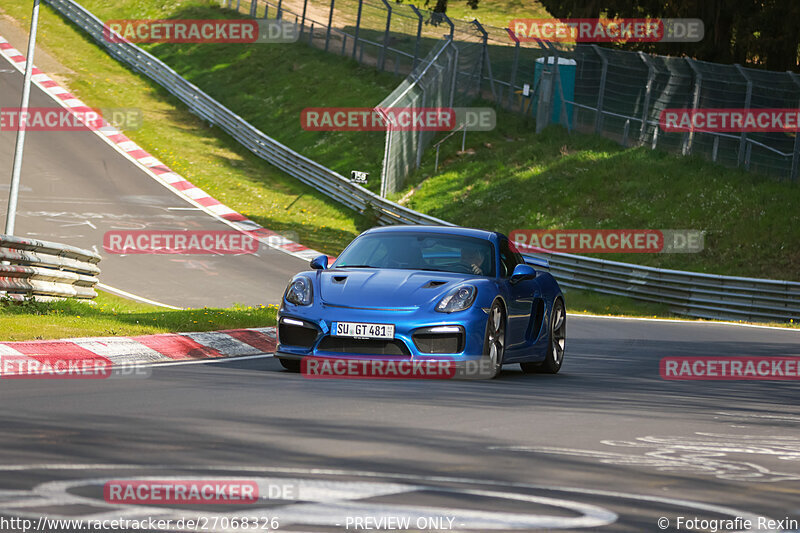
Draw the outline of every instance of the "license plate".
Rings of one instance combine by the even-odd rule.
[[[336,322],[333,326],[333,334],[336,336],[362,338],[389,339],[394,339],[394,324],[388,324],[360,323],[354,322]]]

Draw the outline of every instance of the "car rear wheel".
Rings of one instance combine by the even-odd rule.
[[[299,360],[279,358],[280,364],[288,371],[298,373],[301,369],[301,361]]]
[[[548,351],[545,360],[540,363],[521,363],[520,365],[524,373],[543,373],[554,374],[558,373],[563,363],[565,351],[566,335],[566,313],[562,299],[557,299],[554,303],[551,315]]]
[[[484,346],[484,359],[482,367],[488,369],[487,378],[492,379],[499,374],[502,367],[505,349],[505,333],[506,327],[505,312],[501,301],[495,301],[490,310],[487,324],[485,341]]]

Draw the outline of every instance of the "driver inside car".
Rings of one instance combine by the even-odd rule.
[[[461,261],[473,274],[482,276],[484,273],[485,258],[483,253],[479,249],[468,247],[461,250]]]

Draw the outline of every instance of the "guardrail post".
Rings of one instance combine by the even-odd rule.
[[[357,50],[359,41],[360,26],[361,22],[363,5],[363,0],[359,0],[357,14],[356,24],[354,36],[354,42],[352,56],[353,59],[356,59]]]
[[[391,22],[392,10],[391,6],[387,0],[381,0],[386,8],[387,12],[386,22],[383,40],[383,44],[379,55],[379,59],[378,68],[381,70],[385,70],[385,63],[386,51],[388,47],[388,42]]]
[[[602,130],[603,116],[603,111],[604,95],[606,83],[608,67],[608,62],[607,58],[601,50],[596,44],[592,44],[593,49],[601,59],[602,63],[601,79],[600,80],[595,121],[595,133],[600,134]]]
[[[800,167],[800,130],[796,130],[795,133],[792,161],[790,175],[790,179],[794,182],[798,180],[798,170]],[[796,74],[788,70],[787,72],[793,82],[800,88],[800,82]],[[800,103],[798,103],[798,108],[800,108]]]
[[[419,56],[419,50],[421,42],[421,36],[423,21],[423,16],[418,8],[413,4],[409,4],[409,6],[414,12],[418,16],[418,21],[416,37],[414,51],[414,57],[412,63],[411,70],[413,71],[416,66]]]
[[[734,64],[739,72],[746,81],[746,92],[744,108],[746,112],[750,110],[753,84],[750,77],[742,67],[740,64]],[[737,166],[741,166],[744,158],[744,150],[747,139],[747,133],[744,128],[740,137],[739,149],[738,150]]]
[[[644,144],[646,136],[647,125],[651,95],[655,79],[655,68],[648,55],[640,51],[639,56],[648,68],[648,76],[643,107],[640,132],[639,137],[639,142]]]
[[[331,31],[332,27],[332,21],[334,10],[335,4],[335,0],[331,0],[330,4],[330,8],[328,20],[324,50],[327,52],[329,48],[329,44]]]
[[[695,75],[695,87],[693,92],[692,107],[692,117],[699,106],[699,102],[702,85],[702,74],[692,59],[687,57],[685,59],[694,73]],[[690,131],[685,134],[682,150],[682,155],[687,155],[691,153],[692,145],[694,137],[694,129],[690,127]]]

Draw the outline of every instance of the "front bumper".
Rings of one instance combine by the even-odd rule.
[[[395,360],[431,360],[466,361],[478,359],[482,356],[488,313],[476,305],[467,310],[454,313],[442,313],[417,309],[405,309],[389,310],[331,306],[321,303],[316,303],[309,306],[299,306],[284,302],[278,314],[278,335],[277,356],[286,359],[301,359],[308,356],[314,357]],[[341,321],[395,325],[394,339],[390,341],[364,340],[336,337],[330,333],[334,323]]]

